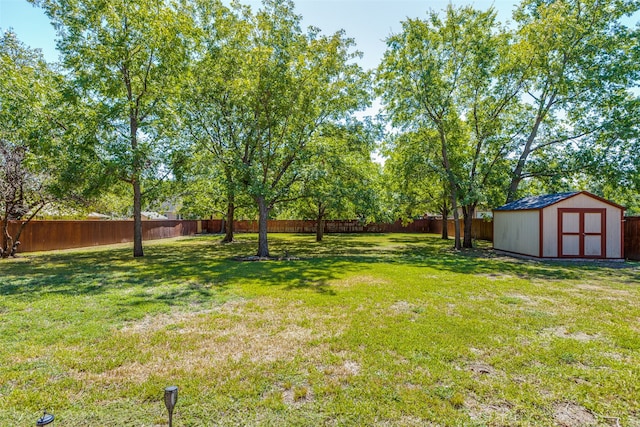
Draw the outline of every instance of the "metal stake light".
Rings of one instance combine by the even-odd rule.
[[[48,414],[45,409],[43,416],[37,421],[36,426],[45,426],[51,424],[53,424],[54,420],[54,416],[52,414]]]
[[[169,427],[172,427],[172,423],[173,411],[178,399],[178,386],[171,386],[166,388],[165,387],[165,392],[164,397],[165,405],[169,413]]]

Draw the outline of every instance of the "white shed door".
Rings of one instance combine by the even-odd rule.
[[[606,242],[606,235],[605,231],[606,219],[606,209],[590,209],[566,208],[564,209],[558,209],[558,224],[559,228],[558,245],[558,253],[560,257],[567,257],[604,258],[606,254],[605,246]]]

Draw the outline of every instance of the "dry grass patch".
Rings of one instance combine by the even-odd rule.
[[[486,425],[506,426],[514,423],[513,405],[506,401],[490,402],[482,402],[478,400],[477,396],[472,395],[467,397],[464,403],[464,408],[468,412],[471,419],[482,422]]]
[[[480,274],[477,276],[483,277],[487,279],[492,281],[501,280],[514,280],[518,278],[514,276],[509,274],[501,273],[487,273],[485,274]]]
[[[272,425],[505,426],[569,426],[593,423],[634,426],[638,419],[640,372],[637,299],[640,281],[637,270],[602,266],[520,261],[495,257],[485,250],[451,252],[449,243],[426,235],[331,235],[320,245],[310,236],[277,235],[273,235],[274,254],[290,249],[301,261],[237,262],[232,258],[253,253],[257,236],[240,235],[241,243],[221,246],[214,235],[149,245],[146,258],[132,261],[128,250],[98,250],[89,253],[30,256],[30,263],[3,263],[0,309],[0,360],[9,361],[0,365],[0,425],[28,425],[44,407],[51,408],[62,425],[161,425],[165,422],[162,389],[168,385],[180,386],[176,425]]]
[[[542,331],[542,335],[550,336],[554,336],[560,338],[571,339],[582,342],[586,342],[600,339],[599,334],[589,334],[579,331],[573,332],[569,332],[566,328],[561,326],[562,327],[548,328]]]
[[[620,289],[601,285],[587,284],[579,284],[575,286],[574,292],[584,295],[591,298],[597,298],[602,300],[617,301],[627,301],[634,298],[637,298],[637,293],[635,293],[625,289]]]
[[[272,363],[278,361],[292,361],[299,353],[312,358],[320,358],[325,347],[316,344],[341,334],[341,327],[329,326],[328,318],[335,319],[338,313],[325,313],[308,307],[297,300],[282,306],[282,302],[272,298],[258,298],[250,301],[244,300],[230,301],[213,310],[192,313],[176,312],[146,317],[138,322],[129,324],[120,331],[123,342],[133,341],[144,343],[145,353],[155,355],[143,361],[133,361],[100,373],[78,373],[81,380],[101,380],[105,382],[135,381],[142,382],[153,376],[169,376],[176,371],[180,371],[203,374],[215,367],[242,360],[252,363]]]
[[[426,419],[410,415],[403,415],[396,421],[386,421],[388,420],[374,422],[376,427],[438,427],[441,425],[430,422]]]
[[[367,275],[354,275],[344,279],[336,280],[330,283],[331,285],[339,288],[350,288],[356,286],[364,286],[368,287],[375,286],[381,286],[390,284],[390,281],[378,277]]]
[[[313,391],[309,384],[305,382],[301,384],[297,385],[287,385],[282,392],[282,399],[285,404],[291,406],[297,407],[314,401],[315,396]]]

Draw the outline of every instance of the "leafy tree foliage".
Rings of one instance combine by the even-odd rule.
[[[387,203],[394,211],[394,217],[400,219],[404,222],[409,222],[417,217],[421,217],[426,213],[438,213],[442,218],[443,223],[442,232],[442,239],[448,239],[448,233],[447,220],[451,212],[450,200],[446,176],[442,175],[442,170],[437,149],[425,149],[425,143],[437,144],[438,137],[435,132],[428,130],[401,133],[387,140],[385,150],[387,157],[384,167],[384,180],[386,184]]]
[[[439,153],[437,174],[443,176],[447,182],[455,224],[455,246],[460,247],[460,228],[458,216],[458,205],[462,207],[465,222],[464,247],[471,247],[471,222],[478,204],[486,194],[482,189],[495,184],[505,158],[508,141],[502,133],[504,117],[515,102],[523,83],[522,74],[517,66],[506,66],[510,45],[509,36],[497,26],[494,11],[481,12],[469,7],[457,9],[449,5],[442,20],[437,13],[431,13],[428,20],[410,19],[403,23],[403,32],[388,38],[388,49],[378,71],[379,90],[392,124],[417,135],[435,135],[436,139],[426,138],[422,150]]]
[[[181,115],[184,121],[186,137],[192,142],[191,150],[194,154],[192,165],[197,164],[197,173],[188,174],[191,189],[200,188],[197,194],[191,193],[187,196],[189,205],[196,207],[201,206],[210,213],[212,209],[224,211],[225,225],[224,243],[233,241],[233,226],[237,205],[246,193],[240,181],[242,170],[251,159],[251,145],[255,139],[255,105],[247,93],[252,84],[251,80],[257,77],[246,61],[251,61],[250,12],[248,8],[237,5],[230,9],[217,2],[202,1],[198,3],[197,11],[200,28],[197,58],[192,65],[182,87]],[[207,201],[211,204],[207,209],[202,204]]]
[[[22,230],[41,210],[54,204],[69,206],[86,199],[98,186],[100,180],[91,178],[92,167],[83,165],[91,162],[92,152],[74,143],[75,137],[82,133],[82,126],[73,123],[70,119],[68,102],[63,98],[64,80],[44,60],[39,51],[30,49],[20,42],[12,32],[6,32],[0,36],[0,134],[0,217],[2,228],[0,258],[15,255]],[[20,220],[20,225],[13,236],[9,231],[8,220]]]
[[[594,152],[614,150],[626,141],[637,138],[637,132],[629,133],[635,127],[627,120],[639,112],[629,89],[637,85],[638,71],[638,34],[620,23],[621,18],[638,10],[639,6],[635,1],[564,0],[551,2],[524,0],[513,16],[519,25],[517,33],[518,42],[514,47],[514,53],[522,64],[526,64],[527,82],[522,94],[523,102],[522,113],[518,119],[521,129],[516,136],[512,157],[518,160],[512,168],[506,200],[512,202],[518,195],[518,187],[523,180],[539,177],[546,178],[567,177],[583,171],[585,167],[592,167],[591,171],[597,178],[602,162],[592,161],[602,157]],[[607,163],[612,166],[622,160],[609,157]]]
[[[380,190],[381,173],[380,166],[371,160],[371,153],[375,145],[376,129],[366,122],[352,122],[326,129],[321,136],[312,142],[314,153],[311,161],[306,167],[305,177],[293,191],[299,193],[299,198],[287,209],[294,218],[314,219],[316,223],[316,241],[322,241],[324,233],[324,223],[327,218],[357,218],[364,222],[380,218]]]
[[[312,145],[328,126],[346,119],[351,112],[364,106],[368,99],[367,76],[354,61],[359,55],[351,51],[353,41],[344,37],[342,31],[327,37],[314,27],[303,33],[300,24],[300,17],[294,13],[292,1],[265,1],[261,10],[254,14],[249,8],[235,5],[225,18],[219,18],[215,34],[206,40],[207,51],[193,73],[202,84],[195,91],[195,102],[187,108],[192,133],[198,141],[207,146],[225,177],[228,200],[232,202],[239,190],[253,200],[259,212],[259,239],[258,256],[268,258],[267,221],[274,205],[291,200],[291,187],[302,180],[314,153]],[[211,33],[212,27],[205,25],[205,29]]]
[[[50,182],[48,171],[41,163],[46,163],[42,156],[46,149],[47,139],[51,137],[52,129],[48,110],[50,106],[48,97],[51,92],[57,91],[56,82],[57,78],[45,62],[39,52],[31,50],[18,41],[14,33],[6,31],[0,38],[0,125],[0,216],[2,228],[0,251],[0,258],[14,256],[18,248],[20,235],[25,225],[43,208],[53,200],[46,190]],[[22,220],[19,230],[13,235],[9,230],[9,220]]]
[[[58,48],[62,55],[62,63],[67,70],[78,94],[94,113],[95,134],[101,149],[101,161],[108,173],[131,185],[133,196],[134,230],[134,257],[143,256],[141,219],[143,180],[157,178],[162,174],[162,166],[170,162],[163,156],[172,151],[167,132],[170,128],[172,91],[176,86],[189,58],[190,43],[187,34],[192,26],[190,9],[183,4],[145,0],[107,2],[98,0],[33,0],[43,7],[58,31]]]
[[[393,140],[400,143],[395,168],[401,158],[412,160],[405,150],[417,138],[423,138],[413,159],[431,166],[434,152],[438,154],[437,168],[431,168],[434,180],[444,178],[457,225],[459,206],[465,219],[465,247],[471,247],[471,221],[478,204],[496,205],[516,198],[521,182],[529,192],[573,187],[582,176],[603,176],[602,171],[609,170],[608,177],[621,176],[615,170],[633,170],[633,161],[622,153],[637,140],[637,128],[629,119],[638,115],[637,97],[629,90],[638,84],[637,33],[620,24],[620,17],[638,10],[637,2],[602,2],[577,0],[552,2],[525,0],[514,15],[519,27],[512,32],[500,26],[493,11],[481,12],[468,7],[457,9],[449,6],[442,16],[432,12],[426,20],[410,19],[403,23],[403,32],[387,39],[388,49],[378,71],[379,91],[392,126],[408,136]],[[456,247],[459,243],[460,227],[456,225]],[[602,194],[607,185],[596,191]]]

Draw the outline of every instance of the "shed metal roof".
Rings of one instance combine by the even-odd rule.
[[[530,210],[541,209],[554,204],[578,194],[580,192],[566,192],[560,193],[526,197],[496,208],[495,210],[502,210],[506,211],[515,210]]]

